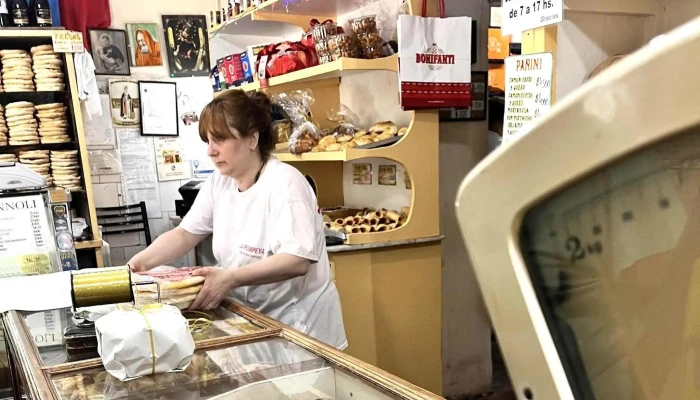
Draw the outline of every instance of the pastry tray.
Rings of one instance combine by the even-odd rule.
[[[371,143],[364,145],[354,147],[357,149],[371,149],[389,146],[394,144],[403,138],[403,134],[402,136],[395,136],[391,138]]]

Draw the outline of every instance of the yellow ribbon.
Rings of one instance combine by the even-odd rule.
[[[122,309],[126,311],[138,311],[142,316],[146,325],[149,334],[151,351],[152,369],[152,374],[156,374],[156,366],[155,343],[152,328],[146,315],[147,313],[152,312],[158,311],[162,308],[162,304],[158,303],[148,304],[142,306],[140,310],[130,305],[117,305],[117,308],[121,310]]]
[[[205,331],[210,328],[213,323],[210,315],[206,313],[197,311],[187,311],[187,314],[198,318],[187,318],[188,327],[191,333],[201,333]]]

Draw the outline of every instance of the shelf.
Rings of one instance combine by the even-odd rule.
[[[283,85],[294,84],[341,77],[371,71],[383,70],[397,72],[398,70],[398,55],[391,56],[372,60],[349,58],[344,58],[325,64],[323,64],[268,79],[268,87],[270,88]],[[228,90],[256,91],[261,89],[260,84],[258,81]],[[224,92],[223,91],[214,93],[215,97]]]
[[[38,150],[74,150],[76,145],[73,141],[68,143],[39,144],[15,146],[0,146],[0,153],[5,153],[17,151]]]
[[[100,240],[88,240],[86,241],[79,241],[81,242],[76,241],[75,244],[75,248],[76,250],[87,249],[92,249],[101,248],[102,246],[102,241]]]
[[[62,91],[56,92],[0,92],[0,104],[6,105],[6,104],[19,101],[27,101],[36,105],[55,102],[64,102],[66,98],[66,92]]]
[[[317,17],[320,16],[329,16],[335,20],[338,15],[346,14],[364,7],[372,3],[379,2],[383,0],[272,0],[262,4],[259,11],[271,14],[282,14]]]
[[[209,38],[211,39],[221,35],[248,35],[264,37],[275,37],[277,38],[285,36],[293,25],[283,21],[266,20],[258,11],[264,10],[273,9],[278,0],[268,0],[256,8],[252,8],[228,21],[214,26],[209,29]]]

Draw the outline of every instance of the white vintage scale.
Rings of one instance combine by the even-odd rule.
[[[522,399],[556,400],[560,399],[633,400],[700,399],[700,73],[700,19],[656,40],[611,68],[562,101],[528,133],[489,156],[464,181],[456,202],[459,222],[518,397]]]

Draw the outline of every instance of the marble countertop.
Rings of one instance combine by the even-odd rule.
[[[377,243],[354,245],[340,245],[327,247],[327,251],[329,254],[336,253],[365,250],[399,246],[434,242],[438,242],[443,240],[445,236],[441,235],[439,236],[428,237],[422,238],[401,240]]]

